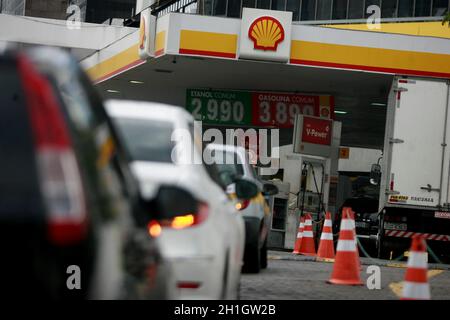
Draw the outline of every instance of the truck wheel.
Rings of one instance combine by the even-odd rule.
[[[266,269],[268,264],[267,251],[267,238],[264,242],[263,247],[261,249],[261,267],[262,269]]]
[[[379,259],[389,259],[389,252],[388,248],[386,248],[383,241],[383,237],[380,236],[377,242],[377,255]]]
[[[244,261],[244,266],[243,268],[244,272],[253,273],[259,273],[261,268],[261,251],[259,247],[259,243],[257,242],[256,244],[247,248]]]

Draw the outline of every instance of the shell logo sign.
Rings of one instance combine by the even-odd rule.
[[[149,9],[146,9],[141,12],[141,16],[139,32],[139,40],[138,47],[139,57],[143,60],[154,56],[154,45],[156,29],[156,17],[152,15]]]
[[[146,21],[144,17],[144,16],[141,17],[139,35],[140,43],[139,47],[141,50],[145,50],[146,32],[145,33],[146,25]]]
[[[276,19],[272,17],[268,16],[264,16],[255,20],[251,25],[249,29],[248,34],[249,38],[253,41],[254,45],[254,49],[261,50],[276,51],[278,46],[284,39],[284,29],[280,22]]]
[[[244,59],[259,60],[281,62],[287,63],[290,55],[291,37],[292,12],[284,11],[278,11],[249,8],[243,8],[239,46],[239,58]]]

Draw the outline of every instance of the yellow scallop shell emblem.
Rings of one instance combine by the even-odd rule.
[[[267,51],[276,51],[279,43],[281,43],[284,39],[284,31],[283,27],[280,22],[276,19],[272,17],[268,16],[264,16],[255,20],[250,26],[248,36],[253,41],[254,45],[254,49],[262,50]]]

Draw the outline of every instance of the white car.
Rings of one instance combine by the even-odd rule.
[[[232,176],[243,177],[257,185],[258,191],[255,197],[246,200],[240,201],[237,205],[245,221],[246,235],[246,240],[244,258],[244,270],[253,273],[258,273],[261,268],[267,268],[267,241],[270,228],[272,213],[265,197],[273,196],[278,193],[278,188],[274,185],[263,181],[259,179],[254,168],[250,162],[249,155],[245,148],[232,145],[209,144],[206,149],[208,156],[212,157],[218,168],[219,174],[228,173],[228,176]],[[227,190],[231,195],[235,195],[235,183],[228,184]]]
[[[158,103],[116,100],[106,101],[107,111],[121,136],[131,158],[130,163],[133,172],[139,180],[142,195],[147,199],[154,197],[160,185],[169,185],[183,188],[191,193],[199,202],[197,213],[180,212],[180,217],[162,219],[149,228],[157,236],[163,256],[172,264],[176,279],[178,296],[173,298],[188,299],[237,299],[239,292],[239,287],[244,248],[245,234],[244,221],[221,186],[215,165],[204,165],[201,160],[201,140],[193,138],[194,124],[192,116],[182,108]],[[250,194],[255,194],[258,190],[253,183],[244,181],[243,188]]]

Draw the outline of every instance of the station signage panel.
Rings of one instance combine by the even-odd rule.
[[[331,145],[332,124],[330,120],[323,119],[311,117],[303,117],[303,125],[301,137],[301,141],[303,142],[322,145]]]
[[[293,139],[294,143],[294,152],[297,153],[307,154],[319,156],[329,157],[331,153],[331,147],[333,135],[333,120],[302,115],[298,115],[295,120],[294,135]]]
[[[248,8],[243,8],[239,46],[239,59],[245,59],[282,62],[288,62],[290,56],[291,38],[292,12],[286,11],[279,11]]]
[[[327,119],[331,119],[334,113],[333,97],[326,95],[310,95],[283,93],[248,91],[230,91],[199,89],[187,89],[186,106],[187,110],[193,114],[194,118],[208,124],[244,126],[280,128],[293,128],[297,114],[308,115]]]
[[[348,147],[340,147],[339,150],[339,159],[349,159],[350,157],[350,148]]]

